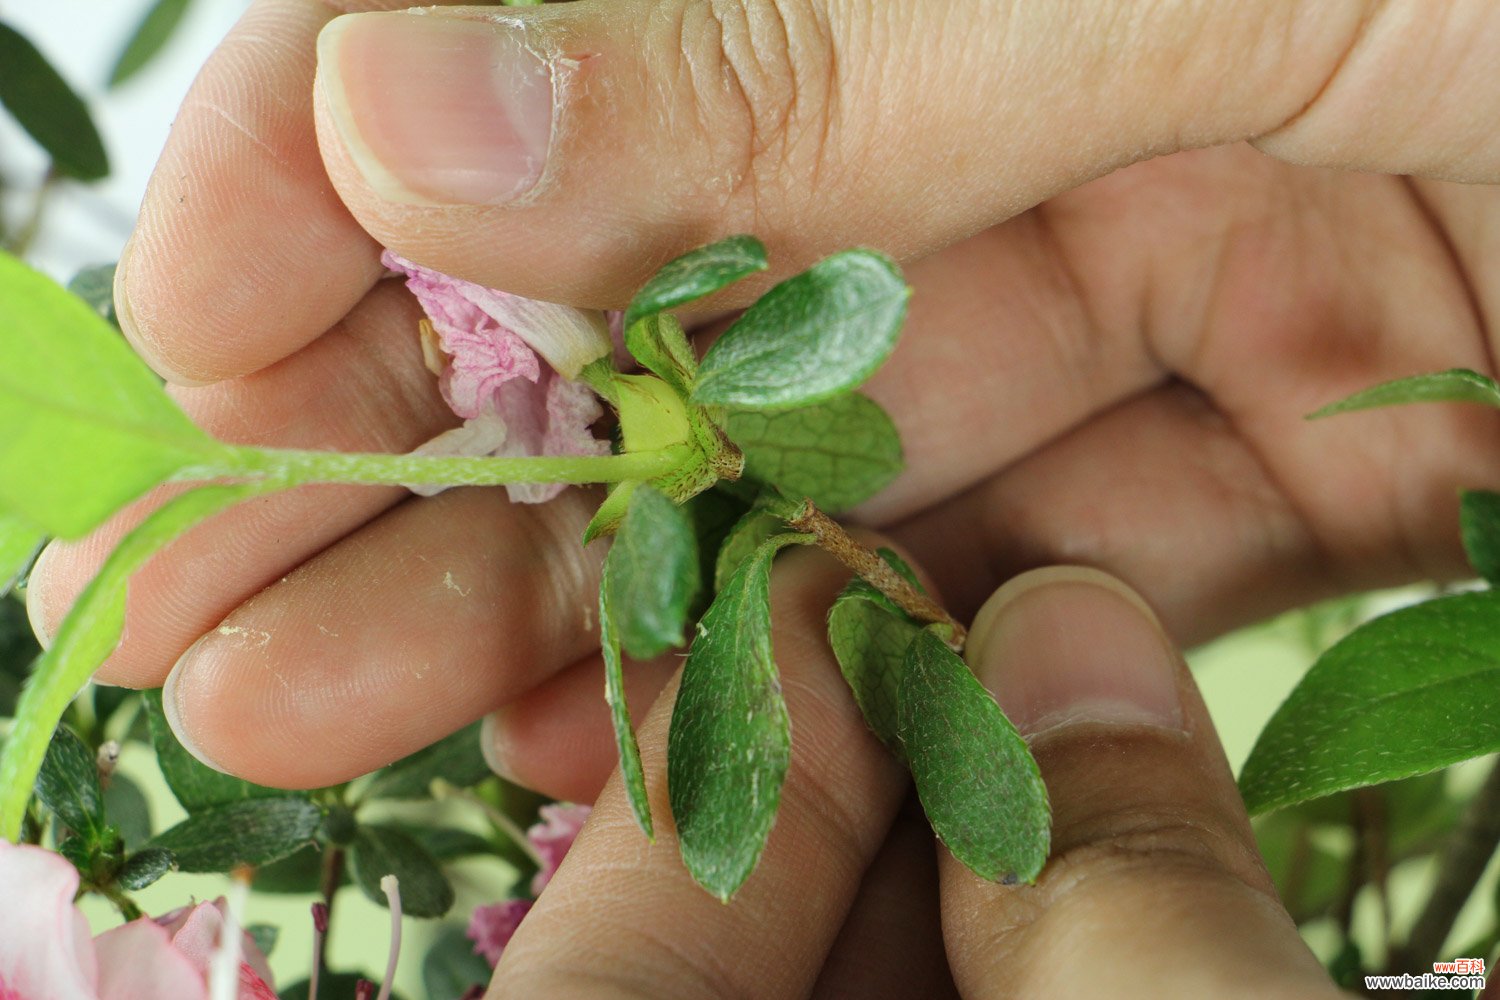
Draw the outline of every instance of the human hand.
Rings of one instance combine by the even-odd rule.
[[[902,809],[906,774],[868,732],[822,639],[823,614],[841,582],[838,571],[812,553],[795,552],[778,563],[773,582],[777,652],[796,736],[780,813],[759,866],[729,907],[700,890],[677,860],[674,830],[661,830],[653,846],[640,837],[618,778],[607,785],[578,841],[502,955],[490,997],[822,998],[1177,997],[1332,997],[1340,994],[1304,944],[1270,884],[1215,731],[1187,669],[1139,596],[1099,571],[1062,567],[1032,571],[1008,583],[987,602],[973,630],[968,660],[1031,740],[1055,810],[1053,854],[1036,885],[999,886],[976,877],[934,842],[919,811]],[[640,729],[650,792],[665,817],[668,699],[663,698]]]
[[[1500,483],[1493,414],[1432,407],[1304,427],[1304,412],[1379,379],[1458,365],[1491,370],[1494,189],[1288,166],[1290,160],[1492,182],[1500,168],[1490,121],[1500,90],[1482,57],[1500,22],[1488,4],[1454,5],[1439,19],[1422,4],[1227,4],[921,5],[888,22],[879,5],[587,1],[526,10],[356,18],[325,39],[321,156],[314,130],[314,39],[332,13],[313,0],[260,0],[207,66],[174,126],[119,279],[127,331],[172,381],[213,383],[173,391],[195,419],[231,441],[358,450],[407,450],[453,422],[420,361],[410,298],[378,277],[377,242],[464,277],[550,299],[617,305],[655,264],[696,243],[746,229],[764,237],[780,274],[853,242],[914,258],[912,318],[896,358],[866,387],[895,417],[910,470],[858,516],[887,529],[928,567],[960,618],[1011,572],[1059,559],[1104,566],[1140,587],[1183,643],[1337,590],[1461,572],[1452,490]],[[500,491],[460,490],[417,502],[398,491],[319,487],[242,506],[176,542],[133,581],[126,639],[99,676],[112,683],[170,685],[178,731],[204,758],[265,784],[320,786],[400,757],[490,710],[494,762],[521,781],[565,798],[591,799],[614,763],[590,613],[601,553],[575,543],[597,497],[577,490],[542,508],[511,506]],[[508,138],[447,107],[462,93],[483,121],[490,94],[460,52],[498,45],[521,23],[558,74],[557,123],[539,183],[514,199],[479,205],[414,203],[391,179],[462,200],[485,192],[442,181],[494,164]],[[53,547],[34,577],[32,612],[46,632],[136,512],[79,545]],[[645,706],[675,667],[670,659],[631,671],[632,703]],[[378,134],[382,167],[351,158],[345,138]],[[1132,160],[1207,145],[1101,176]],[[332,77],[346,106],[326,107]]]

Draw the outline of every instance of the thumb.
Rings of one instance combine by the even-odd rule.
[[[1029,3],[968,0],[891,4],[868,0],[583,0],[529,8],[448,8],[341,16],[326,26],[319,41],[319,133],[330,176],[359,221],[383,243],[427,265],[526,295],[584,305],[618,305],[656,266],[688,248],[734,232],[753,232],[766,241],[781,274],[843,245],[873,245],[906,259],[940,248],[1106,171],[1157,153],[1263,135],[1297,115],[1328,78],[1359,22],[1360,3],[1302,4],[1295,0]]]
[[[1260,860],[1246,814],[1208,715],[1182,660],[1141,598],[1119,581],[1095,570],[1061,567],[1028,573],[1003,586],[978,614],[969,647],[969,661],[1023,733],[1029,734],[1055,809],[1053,854],[1036,885],[1010,887],[983,882],[942,851],[940,866],[944,931],[957,983],[965,996],[1311,997],[1340,995],[1303,942],[1277,897]]]

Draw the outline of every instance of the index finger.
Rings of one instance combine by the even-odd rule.
[[[309,344],[350,310],[381,275],[377,244],[348,213],[327,180],[314,132],[312,103],[316,34],[341,10],[369,10],[406,6],[404,0],[361,0],[339,4],[307,0],[257,0],[207,61],[183,103],[146,192],[135,231],[122,254],[115,282],[121,327],[139,353],[166,379],[186,385],[210,382],[255,372]]]

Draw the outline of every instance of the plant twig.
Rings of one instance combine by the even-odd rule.
[[[345,861],[344,851],[341,847],[329,845],[323,859],[319,890],[326,908],[326,929],[317,937],[316,953],[313,957],[313,966],[316,974],[326,970],[326,950],[331,928],[334,900],[343,876]]]
[[[947,626],[951,631],[946,641],[955,651],[962,651],[966,637],[966,629],[939,604],[921,592],[897,572],[874,551],[852,538],[840,525],[808,500],[786,523],[795,530],[811,534],[818,545],[883,593],[911,616],[921,621]]]
[[[1500,761],[1494,766],[1443,849],[1440,859],[1436,886],[1415,922],[1405,944],[1394,953],[1392,968],[1407,971],[1429,969],[1432,962],[1442,957],[1439,952],[1493,855],[1500,846]]]

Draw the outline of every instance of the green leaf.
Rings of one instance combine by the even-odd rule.
[[[440,930],[422,962],[422,978],[429,1000],[461,1000],[472,986],[488,984],[493,973],[486,960],[475,952],[473,943],[459,926],[447,926]]]
[[[742,563],[751,557],[764,542],[785,529],[785,521],[758,504],[745,512],[733,526],[720,547],[714,570],[715,592],[722,591],[727,582]]]
[[[365,794],[366,798],[406,800],[431,798],[430,787],[434,779],[440,778],[457,787],[467,788],[489,777],[492,773],[484,759],[479,740],[479,723],[474,723],[415,753],[377,772]]]
[[[899,735],[899,693],[908,649],[922,628],[889,598],[865,580],[855,576],[844,588],[828,613],[828,633],[830,645],[868,725],[900,760],[907,760]],[[909,568],[891,550],[881,549],[882,557],[920,588]]]
[[[654,840],[654,829],[642,765],[624,689],[620,646],[611,594],[614,589],[612,578],[615,571],[615,550],[612,549],[605,562],[600,589],[600,640],[606,680],[605,695],[610,711],[620,765],[629,803],[636,822],[649,839]]]
[[[255,923],[245,926],[244,931],[252,940],[254,944],[264,957],[269,958],[279,940],[280,928],[274,925],[259,923]]]
[[[262,798],[281,798],[294,793],[257,785],[215,770],[203,764],[183,748],[168,724],[162,704],[162,690],[143,691],[143,700],[152,741],[163,776],[176,798],[189,813],[235,801]]]
[[[54,166],[60,173],[79,180],[90,181],[105,177],[109,172],[109,162],[102,140],[86,105],[31,42],[10,26],[0,23],[0,101],[29,135],[51,156]]]
[[[85,534],[126,503],[169,478],[208,478],[237,471],[235,451],[205,435],[167,396],[155,377],[124,343],[119,334],[82,301],[9,255],[0,254],[0,415],[0,508],[40,530],[69,539]]]
[[[676,308],[708,295],[769,266],[764,246],[754,236],[738,235],[694,250],[664,265],[640,290],[629,304],[625,316],[626,330],[642,317]]]
[[[113,295],[113,287],[117,264],[110,263],[81,269],[67,284],[67,291],[81,299],[114,328],[120,328]]]
[[[317,1000],[356,1000],[359,984],[369,978],[361,973],[342,971],[329,971],[320,976]],[[302,980],[278,991],[280,1000],[309,1000],[310,984],[308,980]],[[402,995],[398,992],[393,992],[390,1000],[403,1000]]]
[[[354,880],[369,899],[381,905],[387,905],[386,897],[379,884],[383,875],[394,874],[398,879],[403,911],[407,915],[419,917],[440,917],[454,905],[454,890],[435,859],[412,838],[397,829],[379,826],[362,826],[350,850]]]
[[[322,822],[322,809],[304,797],[290,794],[284,797],[242,800],[201,810],[153,839],[146,846],[165,849],[175,854],[179,870],[186,872],[227,872],[240,864],[257,865],[269,864],[290,855],[311,843]]]
[[[625,337],[626,345],[631,354],[642,366],[658,375],[685,398],[690,395],[696,375],[697,365],[696,357],[680,324],[671,315],[649,315],[641,318],[626,328]]]
[[[1418,774],[1500,749],[1500,591],[1446,596],[1396,611],[1363,625],[1321,656],[1264,728],[1240,775],[1240,789],[1252,814],[1348,789]]]
[[[53,735],[36,781],[36,795],[61,821],[92,845],[105,825],[102,793],[95,754],[69,728],[60,726]]]
[[[1462,539],[1469,561],[1474,570],[1492,585],[1500,586],[1500,493],[1478,490],[1462,492],[1460,513]]]
[[[774,821],[790,754],[789,721],[772,652],[769,589],[771,563],[776,551],[785,544],[805,541],[807,536],[785,535],[766,542],[734,573],[701,620],[682,675],[671,721],[668,754],[668,789],[684,862],[695,881],[726,902],[754,869]]]
[[[108,822],[117,827],[124,845],[129,849],[133,849],[148,840],[152,833],[150,805],[143,791],[129,776],[116,771],[111,777],[103,794],[104,810]]]
[[[1488,377],[1468,369],[1453,369],[1446,371],[1403,378],[1373,386],[1320,409],[1309,415],[1310,420],[1352,411],[1396,405],[1429,402],[1468,402],[1500,407],[1500,385]]]
[[[109,76],[108,86],[113,89],[132,77],[149,63],[165,45],[179,25],[188,6],[189,0],[158,0],[148,11],[121,52]]]
[[[644,486],[634,490],[625,516],[607,558],[610,568],[607,578],[608,602],[622,647],[634,659],[648,659],[682,643],[688,609],[699,588],[700,580],[696,536],[690,516],[683,508],[655,489]]]
[[[149,847],[136,852],[128,858],[116,877],[116,886],[126,891],[137,891],[153,884],[175,867],[175,857],[171,851],[158,847]]]
[[[699,403],[751,409],[787,408],[815,403],[858,386],[880,366],[894,347],[905,315],[909,292],[894,261],[872,251],[852,250],[828,257],[805,272],[778,284],[745,312],[709,350],[700,365],[693,400]]]
[[[468,857],[497,855],[497,846],[492,841],[468,830],[451,827],[393,823],[386,825],[405,834],[415,841],[437,861],[442,862]]]
[[[33,561],[45,539],[45,534],[16,517],[0,510],[0,598],[4,597],[21,578]]]
[[[776,412],[735,411],[728,415],[725,432],[745,453],[745,473],[757,481],[775,485],[788,495],[811,499],[826,512],[834,513],[849,509],[879,492],[904,468],[901,441],[895,426],[880,405],[862,394],[851,393],[811,406]]]
[[[254,892],[286,894],[303,894],[317,892],[320,887],[322,872],[322,852],[316,845],[310,845],[296,851],[284,858],[257,868],[252,885]],[[340,879],[340,886],[348,884],[347,870]]]
[[[960,862],[981,877],[993,881],[1035,881],[1046,860],[1050,843],[1050,811],[1045,784],[1026,743],[989,693],[964,663],[930,627],[918,633],[909,648],[900,684],[899,733],[909,761],[920,800],[937,836]]]

